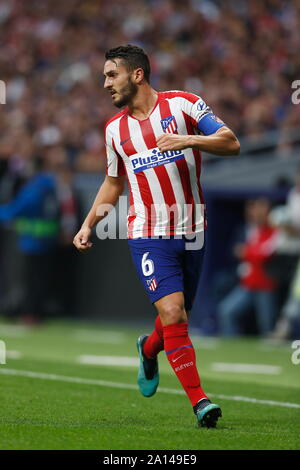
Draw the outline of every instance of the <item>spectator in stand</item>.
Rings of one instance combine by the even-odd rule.
[[[235,247],[235,251],[236,257],[243,263],[239,266],[240,278],[240,282],[223,300],[219,305],[218,310],[220,330],[221,335],[228,336],[238,335],[243,333],[243,318],[249,311],[249,309],[254,308],[258,328],[260,335],[265,336],[272,330],[276,316],[276,304],[275,291],[276,285],[272,278],[265,273],[265,265],[268,259],[272,256],[276,239],[276,229],[271,226],[269,222],[270,202],[265,199],[258,199],[252,202],[251,209],[252,212],[251,219],[254,225],[249,233],[245,243],[239,244]]]
[[[76,294],[74,291],[76,272],[76,263],[79,258],[74,256],[73,242],[74,234],[79,229],[78,220],[78,203],[73,186],[73,173],[67,165],[61,165],[56,171],[56,176],[57,194],[60,218],[60,228],[59,241],[56,253],[56,268],[55,283],[56,287],[55,291],[57,295],[61,314],[66,315],[74,314],[76,307]]]
[[[289,293],[281,311],[281,314],[274,330],[271,335],[274,339],[287,339],[293,335],[296,323],[300,321],[300,227],[300,169],[299,167],[296,176],[296,184],[289,192],[286,206],[280,207],[278,212],[274,211],[273,219],[274,225],[277,225],[279,234],[276,246],[276,252],[278,260],[277,272],[282,273],[286,270],[287,260],[288,262],[288,270],[286,275],[289,279],[290,283]]]
[[[111,104],[100,83],[104,52],[117,44],[134,43],[143,47],[152,58],[153,84],[156,89],[184,89],[200,94],[239,136],[247,136],[255,140],[262,132],[278,130],[282,137],[281,150],[286,152],[285,137],[291,128],[299,125],[300,107],[291,103],[291,83],[300,77],[300,22],[299,1],[254,0],[248,1],[187,0],[183,2],[175,0],[118,0],[86,1],[70,0],[63,2],[56,0],[0,0],[0,61],[1,79],[7,84],[7,104],[0,107],[0,151],[5,146],[8,151],[8,158],[32,159],[34,155],[40,154],[45,145],[61,144],[67,153],[69,164],[77,171],[104,172],[106,162],[101,129],[111,113]]]
[[[58,248],[62,234],[64,243],[72,244],[71,233],[76,227],[74,223],[74,202],[71,194],[66,187],[65,167],[66,163],[62,159],[63,155],[56,150],[52,155],[53,149],[49,149],[44,158],[39,159],[39,170],[21,189],[11,201],[0,206],[0,223],[5,224],[14,224],[18,235],[18,245],[23,258],[24,271],[23,276],[24,296],[20,306],[20,313],[24,322],[35,323],[51,313],[57,313],[57,307],[54,292],[57,256]]]
[[[224,297],[234,288],[239,280],[238,268],[240,261],[235,254],[235,250],[237,245],[245,242],[249,238],[254,226],[252,219],[254,201],[250,199],[245,202],[244,211],[244,221],[237,226],[234,230],[226,251],[227,258],[226,267],[225,269],[218,271],[212,282],[212,296],[216,304],[219,304]]]
[[[4,204],[14,198],[14,197],[21,188],[30,175],[30,168],[26,168],[26,163],[18,158],[8,158],[10,147],[9,142],[3,143],[0,153],[0,204]],[[17,301],[18,293],[18,288],[14,289],[11,289],[11,277],[13,277],[9,255],[10,249],[14,244],[14,232],[11,228],[5,227],[0,225],[0,309],[3,313],[6,309],[13,310],[12,305]],[[7,308],[9,303],[11,307]]]
[[[284,305],[282,309],[280,317],[273,332],[270,334],[270,338],[280,340],[286,340],[293,337],[299,337],[300,327],[300,260],[298,262],[294,276],[292,280],[291,286],[287,300]]]
[[[0,105],[0,178],[4,167],[14,174],[5,179],[14,193],[26,179],[36,155],[44,155],[50,147],[65,153],[69,166],[74,172],[97,173],[106,169],[106,156],[103,138],[103,128],[112,111],[110,98],[102,91],[103,52],[118,44],[133,43],[142,46],[152,58],[152,83],[157,90],[184,89],[201,95],[237,134],[255,140],[266,131],[279,131],[279,151],[284,154],[290,151],[290,145],[286,141],[291,131],[300,121],[300,108],[291,102],[291,83],[300,77],[300,13],[298,0],[283,1],[273,0],[231,0],[224,2],[217,0],[131,0],[127,2],[123,0],[69,0],[65,2],[57,0],[0,0],[0,79],[5,81],[7,94],[6,105]],[[4,182],[0,188],[0,203],[6,203],[10,198],[1,199]]]

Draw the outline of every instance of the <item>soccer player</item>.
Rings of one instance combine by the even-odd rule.
[[[188,334],[188,314],[191,309],[200,274],[204,248],[197,245],[197,237],[203,235],[205,228],[205,219],[202,208],[203,200],[199,178],[201,170],[201,151],[223,156],[239,154],[240,145],[234,133],[217,117],[200,97],[191,93],[176,91],[157,92],[149,83],[150,71],[149,59],[141,48],[131,45],[110,49],[105,55],[104,74],[105,79],[104,88],[110,93],[113,104],[122,110],[108,121],[105,128],[105,138],[107,153],[107,175],[81,228],[74,239],[74,244],[79,251],[84,252],[92,247],[90,240],[92,229],[106,214],[99,215],[99,207],[109,204],[114,207],[123,191],[126,177],[130,194],[130,207],[128,217],[128,233],[129,245],[137,271],[148,295],[158,312],[153,333],[138,337],[137,344],[140,360],[138,383],[141,393],[148,398],[155,393],[159,382],[158,362],[157,357],[160,351],[164,350],[169,362],[187,395],[200,426],[214,428],[221,413],[220,407],[209,400],[202,387],[197,369],[195,352]],[[187,240],[195,236],[195,249],[188,249]]]

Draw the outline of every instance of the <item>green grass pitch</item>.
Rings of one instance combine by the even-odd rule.
[[[0,423],[0,449],[52,449],[143,450],[260,449],[269,450],[300,449],[300,365],[294,365],[291,360],[292,351],[291,344],[276,345],[249,338],[233,340],[215,339],[195,337],[194,342],[202,384],[213,401],[222,406],[223,414],[216,429],[197,428],[192,409],[163,353],[160,354],[160,370],[161,378],[159,392],[151,398],[142,397],[136,387],[137,367],[136,337],[145,332],[142,328],[126,328],[121,325],[97,325],[77,323],[55,322],[43,326],[30,328],[7,324],[2,321],[0,325],[0,339],[5,341],[7,352],[6,364],[0,364],[0,398],[1,402]],[[234,371],[232,367],[237,364],[253,364],[255,369]],[[100,355],[100,364],[86,364],[94,359]]]

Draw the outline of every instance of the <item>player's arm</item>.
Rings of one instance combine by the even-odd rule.
[[[181,104],[182,110],[189,121],[190,125],[197,131],[192,135],[165,134],[159,137],[157,141],[157,145],[160,151],[164,152],[168,150],[182,150],[186,148],[192,148],[212,154],[223,156],[234,155],[238,155],[240,151],[240,143],[235,135],[226,125],[222,120],[215,116],[211,108],[205,103],[201,97],[190,93],[181,93]],[[199,133],[202,135],[194,135]]]
[[[215,133],[208,135],[188,135],[166,134],[159,137],[157,141],[158,148],[162,152],[169,150],[182,150],[186,148],[193,148],[205,152],[221,156],[238,155],[240,151],[240,144],[234,133],[227,127],[225,126],[218,128]]]
[[[83,252],[91,248],[92,244],[89,240],[92,232],[92,228],[107,215],[109,211],[108,208],[115,206],[118,201],[119,197],[123,192],[125,183],[125,175],[114,177],[107,175],[97,194],[93,204],[83,223],[81,228],[74,238],[73,243],[78,250]],[[101,206],[105,208],[105,211],[101,210]]]

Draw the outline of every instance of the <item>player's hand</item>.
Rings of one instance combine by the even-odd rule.
[[[164,134],[157,138],[157,145],[160,151],[163,152],[170,150],[182,150],[186,148],[190,147],[190,137],[192,137],[188,135],[168,134]]]
[[[73,240],[73,243],[77,249],[81,252],[85,252],[89,250],[92,246],[92,242],[89,241],[92,231],[90,228],[86,227],[82,227],[76,235]]]

